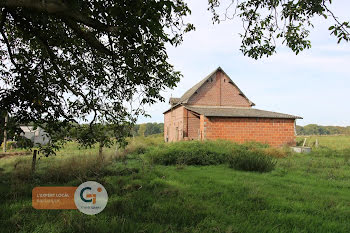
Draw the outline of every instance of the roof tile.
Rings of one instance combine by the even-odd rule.
[[[254,117],[261,118],[270,118],[291,119],[302,119],[302,117],[286,114],[281,113],[262,110],[252,108],[232,107],[199,107],[185,106],[185,108],[189,110],[208,117],[249,117],[256,118]]]

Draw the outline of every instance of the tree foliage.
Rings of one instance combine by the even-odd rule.
[[[97,142],[99,145],[99,155],[102,159],[102,151],[104,147],[111,147],[116,142],[118,147],[122,147],[126,145],[126,141],[123,139],[127,136],[131,136],[130,132],[132,128],[132,124],[126,122],[123,124],[101,124],[101,123],[90,125],[84,124],[86,125],[74,125],[74,127],[71,127],[69,135],[73,138],[77,140],[80,144],[86,147],[93,147]]]
[[[140,124],[138,131],[139,136],[145,136],[146,126],[146,124]]]
[[[92,130],[94,124],[106,123],[117,125],[134,122],[137,116],[145,113],[142,106],[164,100],[159,93],[162,89],[174,87],[181,76],[168,61],[165,45],[169,43],[175,46],[181,43],[183,34],[193,29],[193,25],[184,23],[183,18],[191,12],[182,0],[144,0],[126,1],[113,0],[99,1],[77,0],[66,1],[56,0],[0,0],[0,57],[3,62],[0,65],[1,84],[0,97],[0,109],[7,110],[17,122],[35,122],[51,134],[73,122],[89,122]]]
[[[20,133],[20,131],[18,128],[17,122],[10,116],[9,115],[6,129],[7,131],[7,139],[10,140],[16,135]],[[5,127],[4,128],[5,122],[5,118],[6,112],[1,110],[0,111],[0,146],[3,142],[3,138]]]
[[[329,8],[332,0],[226,0],[208,0],[209,4],[209,9],[213,14],[213,23],[219,23],[224,20],[233,19],[236,15],[243,21],[244,32],[240,35],[242,39],[241,50],[244,55],[257,59],[263,56],[269,56],[275,53],[278,41],[284,44],[297,54],[302,51],[311,47],[311,41],[309,40],[310,28],[313,28],[312,19],[316,16],[320,16],[326,18],[330,17],[331,21],[329,29],[331,33],[337,38],[338,44],[343,40],[348,42],[350,39],[350,26],[349,22],[339,20]],[[220,18],[218,11],[221,4],[225,9],[224,17]]]
[[[164,131],[164,123],[145,123],[143,124],[139,124],[134,126],[132,135],[133,134],[135,136],[146,136],[163,133]]]
[[[51,135],[54,143],[66,137],[70,127],[82,122],[88,123],[89,131],[88,138],[99,141],[101,125],[114,125],[116,130],[123,129],[136,121],[137,116],[146,114],[142,106],[164,100],[160,93],[162,89],[174,87],[181,76],[169,62],[165,47],[167,43],[177,46],[182,42],[184,33],[194,30],[194,25],[182,21],[191,12],[184,0],[108,0],[104,1],[92,0],[0,0],[0,86],[0,109],[9,112],[14,122],[28,123],[33,122]],[[279,39],[296,53],[311,46],[309,39],[309,29],[312,25],[311,19],[315,16],[330,17],[335,21],[328,29],[337,37],[338,42],[349,41],[349,23],[340,21],[329,9],[332,0],[230,0],[227,9],[232,7],[236,10],[232,16],[226,11],[225,20],[237,14],[244,23],[241,49],[244,54],[255,59],[275,53],[276,49],[275,40]],[[221,22],[217,10],[222,0],[208,0],[214,23]],[[88,143],[92,141],[81,139],[82,143]],[[114,130],[113,136],[118,133]],[[82,128],[82,132],[88,129]]]
[[[322,126],[315,124],[308,124],[310,125],[302,126],[298,126],[296,127],[297,133],[297,135],[332,135],[339,134],[350,135],[350,126],[345,127],[337,126]]]
[[[146,136],[152,135],[156,134],[159,134],[164,132],[164,123],[146,123],[145,137]]]

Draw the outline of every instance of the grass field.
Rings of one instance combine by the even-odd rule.
[[[307,139],[306,143],[306,147],[307,146],[315,147],[316,138],[318,140],[319,146],[323,146],[335,149],[343,149],[350,148],[350,136],[339,135],[333,136],[324,136],[317,135],[313,136],[298,136],[297,138],[297,142],[302,145],[303,142],[305,138]]]
[[[96,160],[97,148],[78,150],[75,143],[68,144],[56,157],[42,158],[38,161],[36,173],[32,178],[30,174],[31,156],[1,158],[0,163],[0,174],[1,178],[0,189],[1,200],[0,205],[1,232],[255,232],[350,232],[350,149],[349,136],[319,138],[320,147],[309,154],[289,154],[283,158],[278,158],[275,170],[265,173],[238,171],[231,168],[226,164],[205,166],[190,166],[181,164],[169,166],[153,164],[147,160],[147,152],[152,147],[163,151],[168,147],[162,143],[162,137],[136,138],[125,151],[120,151],[116,154],[114,148],[105,149],[105,161]],[[86,180],[94,180],[104,185],[109,193],[109,201],[105,210],[96,216],[85,215],[76,210],[36,210],[31,207],[31,189],[37,186],[77,186]],[[221,144],[217,147],[224,149]]]

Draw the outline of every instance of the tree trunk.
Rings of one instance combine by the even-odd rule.
[[[36,164],[37,151],[35,148],[33,151],[32,167],[32,173],[34,173],[35,172]]]
[[[6,152],[7,150],[7,129],[6,129],[8,121],[8,112],[6,112],[4,124],[4,138],[3,142],[4,144],[3,148],[3,152]]]
[[[102,161],[103,159],[103,150],[104,144],[100,142],[99,145],[99,157]]]

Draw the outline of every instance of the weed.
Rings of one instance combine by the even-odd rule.
[[[271,157],[266,155],[262,150],[236,150],[238,151],[234,151],[233,156],[230,158],[229,163],[230,167],[236,169],[236,170],[251,171],[264,172],[268,172],[272,171],[275,167],[276,163],[276,160]]]

